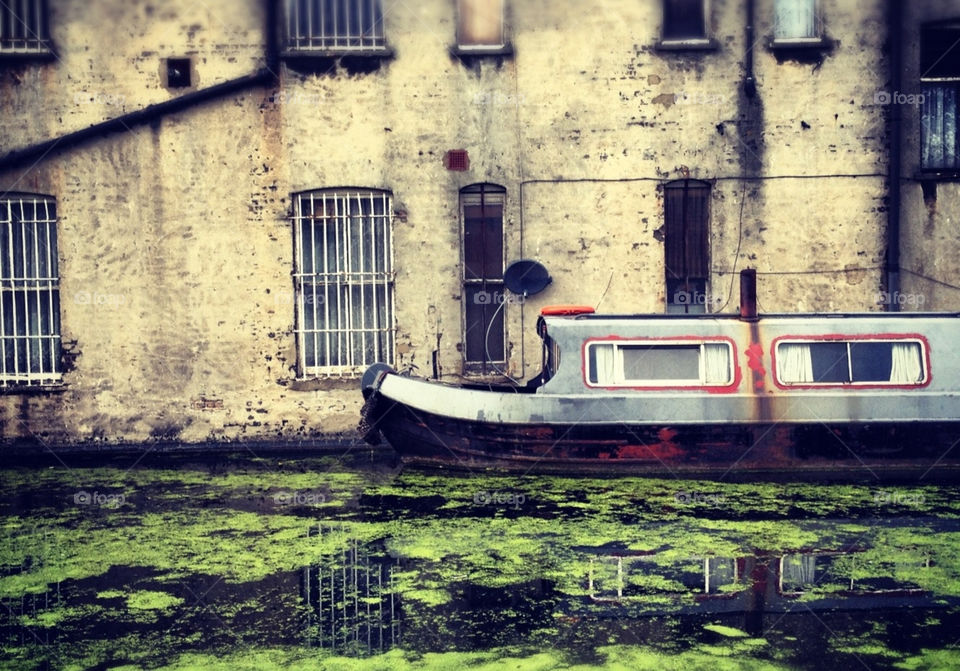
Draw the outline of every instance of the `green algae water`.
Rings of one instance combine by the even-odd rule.
[[[335,458],[236,458],[117,461],[110,467],[63,464],[0,469],[0,669],[522,669],[953,669],[960,668],[960,500],[951,486],[743,484],[640,478],[572,478],[475,472],[439,473],[397,467],[389,454],[360,450]]]

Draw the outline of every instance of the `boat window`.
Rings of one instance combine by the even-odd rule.
[[[778,382],[786,385],[829,384],[920,385],[926,381],[923,352],[919,341],[908,341],[856,340],[852,341],[779,342],[776,349]]]
[[[733,377],[731,346],[725,342],[700,343],[680,342],[628,342],[592,343],[587,346],[588,384],[599,386],[725,386],[732,383]]]

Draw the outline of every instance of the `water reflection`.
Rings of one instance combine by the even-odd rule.
[[[307,606],[304,627],[307,645],[328,649],[351,656],[366,656],[383,652],[401,644],[401,623],[399,598],[394,587],[394,570],[399,564],[384,555],[381,543],[376,551],[354,538],[348,540],[342,552],[325,563],[303,567],[300,585],[300,597]],[[319,524],[309,530],[308,535],[320,539],[326,534],[345,535],[343,526]]]

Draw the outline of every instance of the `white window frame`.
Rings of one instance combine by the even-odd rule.
[[[930,372],[927,349],[924,342],[917,338],[858,338],[814,339],[792,338],[787,337],[776,341],[775,349],[777,364],[774,368],[775,383],[783,387],[831,387],[835,388],[846,387],[892,387],[896,388],[909,387],[921,387],[927,384],[930,378]],[[920,381],[913,382],[891,381],[853,381],[853,360],[850,349],[850,345],[863,343],[878,344],[886,343],[895,344],[914,344],[919,347],[921,367],[923,376]],[[785,345],[806,344],[810,345],[823,344],[845,344],[847,348],[847,374],[850,381],[842,382],[786,381],[780,378],[779,364],[781,353],[780,348]]]
[[[8,194],[0,198],[0,252],[6,254],[0,265],[0,388],[52,385],[61,383],[61,360],[60,302],[56,220],[56,202],[54,198],[35,194]],[[31,206],[35,215],[32,219],[24,219],[24,204]],[[19,277],[15,272],[18,265],[24,270]],[[17,236],[14,231],[19,226],[25,230]],[[32,235],[26,235],[26,226],[32,227]],[[22,308],[17,305],[17,298],[23,299]],[[20,241],[19,249],[14,248],[18,236]],[[46,268],[46,276],[40,274],[41,268]],[[31,317],[31,308],[35,308],[35,317]],[[32,237],[33,245],[27,243],[28,237]],[[26,272],[31,265],[36,272]]]
[[[778,35],[779,24],[777,20],[777,6],[786,2],[796,2],[799,0],[773,0],[773,44],[776,46],[793,46],[814,45],[823,43],[823,23],[821,11],[821,4],[820,0],[800,0],[798,1],[812,2],[814,6],[814,35],[810,36],[782,36]]]
[[[49,14],[46,0],[0,0],[0,55],[46,55],[52,53],[49,35]]]
[[[295,305],[298,373],[301,379],[320,376],[358,377],[371,364],[381,362],[393,365],[395,356],[395,320],[392,193],[375,189],[339,188],[309,191],[293,194],[293,218],[295,253],[293,278]],[[363,241],[368,226],[373,237],[370,246],[380,245],[380,249],[368,254],[363,243],[357,248],[355,240]],[[352,215],[349,207],[369,205],[369,214]],[[332,256],[328,247],[330,236],[323,233],[332,225],[334,250]],[[313,272],[306,272],[302,260],[310,259]],[[326,267],[330,258],[336,258],[337,268]],[[324,259],[317,258],[318,244],[324,251]],[[308,365],[308,348],[312,348],[312,365]],[[310,241],[304,239],[304,228],[309,228]],[[367,345],[372,345],[372,355],[367,356]],[[354,298],[354,290],[358,290],[359,301]],[[378,260],[387,267],[378,268]],[[354,346],[358,337],[361,347]]]
[[[388,53],[385,33],[383,4],[382,0],[284,0],[286,39],[287,52],[352,53]],[[360,32],[353,31],[349,28],[344,32],[339,32],[335,24],[329,27],[327,17],[331,16],[338,23],[344,12],[349,13],[356,7]]]
[[[478,52],[504,49],[507,43],[506,34],[506,0],[492,0],[499,3],[499,11],[500,15],[499,20],[499,41],[490,43],[473,43],[464,41],[462,30],[464,26],[463,22],[464,6],[465,3],[478,3],[480,0],[456,0],[456,34],[457,48],[462,51],[478,51]]]
[[[637,387],[648,388],[663,387],[667,388],[682,387],[699,388],[703,387],[718,388],[730,387],[736,379],[733,345],[726,339],[679,340],[591,340],[586,344],[585,357],[586,383],[588,387],[596,388],[619,387]],[[637,346],[654,348],[661,347],[698,347],[698,378],[670,379],[638,379],[625,377],[625,367],[622,349]],[[597,382],[591,382],[590,354],[589,348],[597,346],[610,346],[614,346],[614,378],[612,382],[606,383]],[[722,382],[706,382],[705,354],[704,345],[724,345],[728,353],[728,378]]]

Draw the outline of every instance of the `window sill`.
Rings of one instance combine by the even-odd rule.
[[[655,49],[659,51],[714,51],[719,48],[719,44],[715,39],[709,38],[690,38],[688,39],[665,39],[661,40],[655,45]]]
[[[280,56],[285,59],[326,59],[344,57],[379,59],[391,58],[396,54],[391,47],[381,47],[379,48],[363,48],[359,49],[345,48],[288,48],[281,51]]]
[[[23,62],[27,61],[44,62],[50,62],[56,60],[56,54],[52,49],[31,51],[27,50],[22,51],[6,50],[0,49],[0,62]]]
[[[40,395],[50,393],[62,393],[68,389],[68,385],[62,382],[57,383],[26,385],[13,385],[0,387],[0,396],[5,395]]]
[[[917,169],[913,176],[914,180],[921,182],[960,182],[960,169]]]
[[[482,46],[452,45],[450,49],[451,54],[460,58],[487,57],[501,57],[512,56],[514,52],[512,44],[508,42],[502,45]]]
[[[775,51],[810,50],[826,49],[832,47],[833,42],[825,37],[818,37],[814,38],[772,38],[768,43],[768,48]]]

